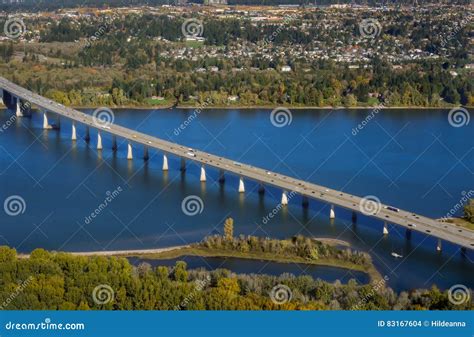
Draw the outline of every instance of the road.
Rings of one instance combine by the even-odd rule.
[[[207,167],[213,167],[266,185],[270,185],[289,192],[293,191],[309,199],[315,199],[359,213],[361,212],[360,206],[363,201],[363,198],[315,184],[249,165],[197,150],[193,150],[192,156],[187,147],[174,143],[114,124],[104,128],[97,124],[94,118],[87,114],[60,104],[43,97],[0,77],[0,88],[6,90],[12,94],[41,108],[85,125],[128,140],[133,143],[142,145],[198,163]],[[394,224],[444,240],[469,249],[474,249],[474,231],[432,219],[409,211],[403,210],[384,204],[379,204],[376,211],[369,216],[391,224]]]

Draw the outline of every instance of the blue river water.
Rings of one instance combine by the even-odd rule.
[[[234,233],[283,238],[299,234],[312,237],[336,238],[349,242],[353,247],[370,253],[378,270],[389,278],[388,284],[397,290],[437,286],[444,289],[458,283],[474,287],[474,267],[472,250],[462,255],[458,247],[445,242],[441,253],[436,253],[436,238],[414,233],[408,241],[403,228],[389,224],[389,235],[383,236],[381,222],[359,215],[356,224],[352,224],[350,212],[335,207],[336,219],[330,222],[328,205],[312,200],[308,211],[301,207],[301,200],[297,195],[269,221],[264,220],[280,201],[281,191],[268,187],[264,196],[257,194],[258,184],[246,180],[246,194],[238,194],[238,177],[227,175],[224,185],[218,184],[218,171],[207,169],[208,183],[199,183],[200,168],[190,163],[184,175],[179,170],[179,159],[169,157],[170,170],[165,173],[161,170],[162,154],[150,150],[150,162],[142,161],[143,149],[134,145],[134,161],[126,161],[127,145],[120,139],[117,153],[111,152],[112,138],[103,134],[103,151],[96,151],[96,133],[92,131],[89,145],[80,138],[75,143],[71,141],[71,127],[69,121],[61,120],[61,130],[42,130],[42,116],[35,112],[31,118],[13,119],[11,112],[0,110],[0,180],[2,202],[13,195],[24,199],[24,212],[14,217],[1,212],[0,244],[11,245],[21,252],[28,252],[39,247],[51,250],[78,251],[157,248],[195,242],[210,234],[221,233],[225,218],[231,216],[234,220]],[[464,194],[474,189],[474,122],[455,129],[448,121],[448,110],[385,110],[377,114],[355,136],[353,130],[370,114],[370,110],[293,110],[291,123],[283,127],[276,127],[271,123],[269,110],[251,109],[247,110],[217,109],[194,112],[190,109],[166,109],[162,110],[115,110],[115,123],[192,147],[361,196],[374,195],[385,203],[432,217],[442,217],[453,209],[458,209]],[[198,196],[204,202],[201,212],[194,216],[187,216],[182,209],[182,201],[189,196]],[[84,136],[84,129],[78,126],[78,137]],[[392,251],[404,257],[393,258]],[[187,120],[187,126],[176,131]]]

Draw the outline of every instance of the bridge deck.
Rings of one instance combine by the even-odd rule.
[[[196,156],[192,157],[187,154],[189,152],[187,147],[145,134],[114,124],[106,129],[98,127],[94,121],[93,117],[77,110],[67,107],[43,97],[0,77],[0,88],[5,90],[16,96],[41,108],[72,120],[128,140],[134,143],[142,144],[146,146],[208,166],[224,170],[255,181],[280,188],[289,192],[293,191],[303,196],[339,206],[360,213],[359,205],[362,198],[346,193],[266,170],[200,151],[195,151]],[[394,211],[387,209],[383,203],[379,212],[369,215],[378,219],[445,240],[466,248],[474,249],[474,231],[456,226],[448,223],[443,223],[427,217],[403,210]]]

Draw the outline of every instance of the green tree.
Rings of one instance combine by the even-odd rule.
[[[233,238],[233,224],[234,222],[232,218],[228,218],[225,220],[224,227],[224,235],[226,240],[231,241]]]
[[[472,223],[474,223],[474,199],[470,199],[469,203],[464,207],[464,217],[469,221]]]

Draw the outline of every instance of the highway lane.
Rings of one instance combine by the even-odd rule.
[[[191,150],[187,147],[174,143],[114,124],[107,126],[100,125],[92,116],[65,106],[36,94],[5,79],[0,77],[0,87],[8,91],[14,95],[39,107],[88,126],[128,140],[133,143],[138,144],[159,150],[167,154],[171,154],[202,165],[230,172],[240,177],[256,181],[265,185],[271,185],[289,193],[293,191],[305,197],[318,200],[359,213],[361,212],[361,205],[363,198],[291,177],[263,169],[197,150]],[[380,204],[370,216],[390,224],[394,224],[448,241],[469,249],[474,249],[474,232],[448,223],[443,223],[430,218],[384,204]]]

